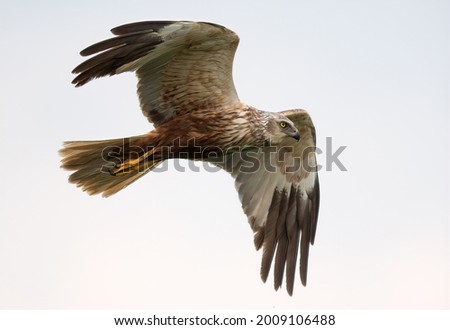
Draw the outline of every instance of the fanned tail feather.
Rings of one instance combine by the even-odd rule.
[[[61,167],[70,171],[74,171],[69,178],[69,182],[74,183],[84,191],[91,195],[97,194],[101,193],[104,198],[112,195],[124,188],[144,175],[159,165],[163,160],[154,158],[155,147],[144,147],[148,145],[144,135],[129,138],[94,141],[85,141],[65,142],[62,149],[59,152],[63,158]]]

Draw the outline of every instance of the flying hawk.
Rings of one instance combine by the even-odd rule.
[[[254,232],[254,243],[257,250],[263,248],[261,270],[262,281],[266,281],[273,262],[275,291],[281,287],[285,272],[287,292],[292,296],[299,248],[300,279],[306,286],[309,245],[314,243],[319,207],[319,187],[315,151],[316,139],[314,126],[307,112],[300,109],[282,111],[275,113],[260,110],[240,102],[232,78],[232,66],[239,39],[235,33],[222,26],[213,23],[178,21],[147,21],[122,25],[111,30],[115,37],[97,43],[81,51],[82,56],[92,56],[72,70],[77,75],[73,82],[78,88],[95,78],[134,71],[138,79],[137,91],[143,113],[154,126],[154,130],[142,135],[110,140],[66,142],[60,151],[63,168],[73,172],[68,180],[90,194],[101,194],[105,197],[114,194],[153,169],[167,159],[182,158],[210,162],[229,172],[234,178],[243,209]]]

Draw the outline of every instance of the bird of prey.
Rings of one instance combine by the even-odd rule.
[[[168,159],[181,158],[209,162],[232,174],[244,210],[254,234],[254,243],[257,250],[262,249],[261,277],[265,283],[273,263],[275,291],[280,288],[285,275],[287,292],[292,295],[298,258],[301,283],[306,285],[309,248],[314,242],[318,218],[319,200],[319,185],[315,151],[316,139],[314,126],[308,113],[301,109],[287,110],[276,113],[259,110],[240,101],[232,80],[232,65],[239,38],[233,31],[213,23],[182,21],[147,21],[122,25],[111,30],[115,37],[94,44],[81,51],[82,56],[93,56],[81,63],[72,72],[78,75],[72,81],[78,88],[95,78],[134,71],[138,79],[137,91],[142,111],[155,128],[146,134],[112,140],[65,142],[61,150],[62,168],[73,171],[68,180],[90,194],[102,194],[105,198],[124,188]]]

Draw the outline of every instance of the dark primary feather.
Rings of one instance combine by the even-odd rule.
[[[287,191],[283,190],[282,195],[282,201],[280,204],[280,211],[278,217],[276,231],[277,229],[277,244],[274,267],[274,287],[277,291],[281,286],[283,279],[286,257],[288,245],[288,240],[286,226],[286,217],[289,205],[289,197]]]
[[[294,221],[289,221],[287,224],[287,228],[289,244],[288,247],[286,263],[286,287],[289,295],[292,295],[294,286],[297,261],[299,242],[300,234],[300,230],[297,223],[294,217]]]
[[[300,276],[302,284],[306,287],[307,277],[307,271],[309,251],[311,228],[311,204],[309,200],[301,199],[300,203],[300,207],[299,211],[297,215],[297,221],[299,222],[301,231],[300,252]]]
[[[263,253],[261,267],[261,277],[264,282],[266,282],[268,275],[270,271],[271,265],[277,242],[276,231],[278,218],[280,209],[280,205],[282,198],[282,192],[275,190],[274,192],[265,227],[265,232],[263,246]]]
[[[178,21],[143,21],[139,22],[124,24],[114,28],[110,31],[115,35],[121,35],[128,34],[145,31],[149,30],[155,32],[157,32],[164,27],[177,22]]]
[[[157,40],[158,35],[151,30],[141,31],[115,37],[104,40],[96,43],[84,49],[80,53],[80,55],[85,56],[89,56],[106,50],[112,48],[123,46],[127,44],[143,44],[147,43],[154,38]],[[85,65],[89,61],[85,61],[74,69],[75,73],[83,70]]]
[[[83,62],[74,69],[72,73],[79,73],[72,82],[78,87],[83,85],[95,78],[117,74],[116,70],[122,66],[143,57],[152,51],[159,44],[163,42],[162,37],[150,29],[132,32],[99,42],[88,47],[79,53],[83,56],[87,56],[100,53]]]
[[[312,204],[311,213],[311,236],[310,240],[312,245],[314,244],[317,226],[319,209],[320,203],[320,190],[319,179],[316,175],[315,188],[310,195],[309,193],[309,200],[310,198]]]
[[[286,216],[286,225],[285,225],[287,236],[287,241],[288,243],[285,261],[286,267],[286,287],[289,294],[292,296],[295,277],[295,273],[297,261],[297,255],[299,243],[299,227],[296,220],[297,204],[297,196],[298,194],[293,184],[291,190],[288,209]]]

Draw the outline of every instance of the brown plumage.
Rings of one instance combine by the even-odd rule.
[[[300,281],[306,286],[306,280],[309,245],[314,243],[319,204],[319,187],[315,154],[315,129],[307,112],[303,110],[290,110],[273,113],[258,110],[239,101],[232,79],[232,63],[239,39],[235,33],[221,26],[209,23],[157,21],[127,24],[111,30],[116,37],[94,44],[81,52],[83,56],[93,56],[72,70],[77,75],[73,81],[76,86],[81,86],[95,78],[134,70],[138,78],[138,94],[142,111],[155,128],[147,134],[113,140],[74,142],[65,142],[60,152],[62,156],[62,167],[73,172],[68,180],[90,194],[101,194],[106,197],[115,194],[169,158],[186,158],[210,162],[229,172],[234,178],[244,211],[255,234],[254,241],[256,249],[263,248],[261,275],[263,282],[267,280],[272,264],[274,264],[274,287],[280,289],[285,275],[287,292],[292,295],[299,247],[300,251]]]

